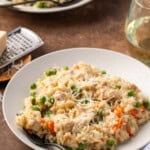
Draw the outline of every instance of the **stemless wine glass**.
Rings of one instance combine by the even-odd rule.
[[[125,29],[125,33],[128,40],[135,48],[134,47],[130,47],[128,51],[130,55],[139,59],[145,63],[146,64],[150,66],[150,0],[132,0],[127,18],[126,17]]]

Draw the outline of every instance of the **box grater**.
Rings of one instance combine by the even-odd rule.
[[[0,58],[0,69],[1,69],[17,60],[27,54],[33,51],[43,45],[44,43],[39,36],[32,31],[26,28],[22,27],[19,27],[8,33],[7,43],[7,47],[6,49]]]

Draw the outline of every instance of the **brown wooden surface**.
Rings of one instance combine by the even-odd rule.
[[[37,33],[45,42],[44,46],[32,53],[32,57],[37,57],[50,52],[61,49],[73,47],[94,47],[110,49],[112,50],[121,52],[126,54],[129,48],[129,44],[126,40],[124,33],[124,24],[127,13],[131,0],[95,0],[87,5],[80,8],[64,12],[59,13],[47,14],[33,14],[23,13],[8,9],[0,9],[0,30],[10,31],[16,27],[21,26],[29,28]],[[1,130],[0,137],[0,149],[9,150],[26,150],[30,149],[17,139],[10,130],[7,126],[4,120],[2,112],[1,103],[0,105],[0,132]],[[7,83],[0,83],[0,88],[2,91]]]

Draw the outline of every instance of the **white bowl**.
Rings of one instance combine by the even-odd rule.
[[[43,75],[43,72],[47,69],[52,66],[66,66],[66,65],[70,66],[81,61],[91,64],[95,66],[100,69],[105,70],[110,74],[116,75],[134,83],[142,90],[145,95],[150,97],[150,69],[140,62],[128,56],[115,52],[108,50],[92,48],[76,48],[72,49],[63,50],[51,53],[50,53],[34,60],[29,64],[22,68],[12,79],[8,84],[4,93],[3,104],[3,111],[4,117],[9,127],[14,134],[23,142],[29,146],[34,149],[43,150],[43,148],[41,148],[29,141],[28,139],[21,129],[19,129],[15,123],[15,117],[18,111],[20,111],[23,107],[24,98],[29,95],[29,88],[30,84]],[[133,150],[137,149],[146,143],[150,140],[150,133],[149,135],[150,127],[150,122],[147,122],[142,128],[135,137],[132,138],[128,141],[122,144],[117,147],[118,150]]]
[[[13,9],[24,12],[33,13],[51,13],[64,11],[74,9],[82,6],[92,1],[93,0],[82,0],[76,3],[72,4],[71,4],[67,6],[60,7],[44,8],[36,8],[31,6],[27,6],[21,5],[12,7]],[[9,0],[1,0],[0,4],[7,3],[11,3],[7,1]]]

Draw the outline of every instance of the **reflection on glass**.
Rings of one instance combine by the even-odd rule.
[[[145,63],[149,65],[150,65],[150,0],[132,0],[132,1],[126,21],[125,28],[125,30],[126,36],[129,42],[136,47],[137,47],[137,49],[129,50],[129,53],[135,57],[139,58],[141,60]]]

